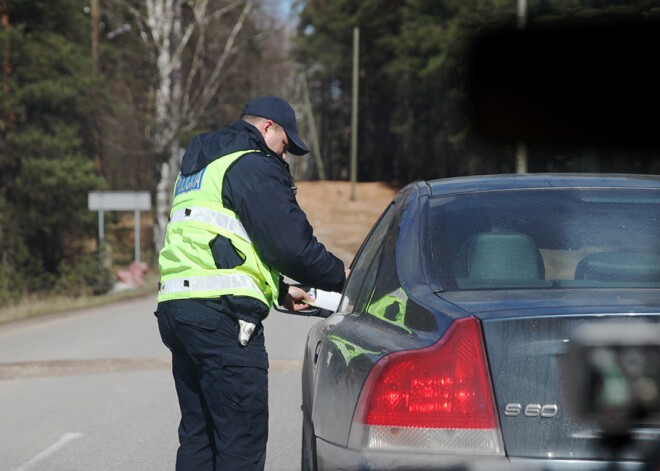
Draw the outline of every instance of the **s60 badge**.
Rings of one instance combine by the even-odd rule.
[[[519,403],[509,403],[505,405],[504,415],[512,417],[518,416],[522,413],[524,416],[529,417],[554,418],[558,413],[558,406],[555,404],[531,404],[523,405]]]

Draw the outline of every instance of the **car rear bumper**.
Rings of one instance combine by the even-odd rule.
[[[634,461],[618,462],[614,463],[609,461],[548,459],[547,459],[510,459],[510,469],[513,471],[534,470],[545,471],[601,471],[609,469],[615,469],[618,471],[638,471],[644,469],[644,463]]]
[[[341,470],[345,471],[364,470],[376,470],[381,471],[410,469],[415,470],[491,471],[510,470],[508,459],[502,457],[481,457],[458,455],[445,455],[434,453],[391,451],[381,451],[357,450],[336,445],[317,438],[316,443],[318,470]]]
[[[318,469],[323,470],[340,470],[344,471],[363,470],[376,470],[380,471],[397,470],[441,470],[464,471],[601,471],[612,464],[606,461],[546,459],[532,459],[497,457],[456,455],[433,453],[393,451],[360,451],[333,444],[317,438],[316,445]],[[616,469],[622,471],[640,471],[645,467],[642,462],[618,462]]]

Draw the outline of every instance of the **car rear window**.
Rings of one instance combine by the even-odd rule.
[[[660,287],[660,190],[608,189],[553,189],[549,190],[519,190],[480,192],[433,198],[430,206],[432,250],[434,266],[444,288],[448,290],[544,288],[643,288]]]

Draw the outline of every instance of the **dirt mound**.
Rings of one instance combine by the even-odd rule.
[[[351,262],[359,247],[373,225],[395,195],[397,190],[382,183],[356,183],[355,201],[351,201],[351,182],[327,181],[315,181],[313,182],[297,182],[297,201],[306,214],[314,229],[314,235],[347,265]]]

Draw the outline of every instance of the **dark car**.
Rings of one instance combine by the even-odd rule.
[[[565,470],[604,469],[610,464],[626,469],[643,469],[660,449],[657,421],[658,402],[660,294],[660,176],[544,174],[455,178],[410,184],[402,189],[379,219],[356,256],[338,311],[313,326],[307,338],[302,376],[303,422],[302,469],[530,469]]]

